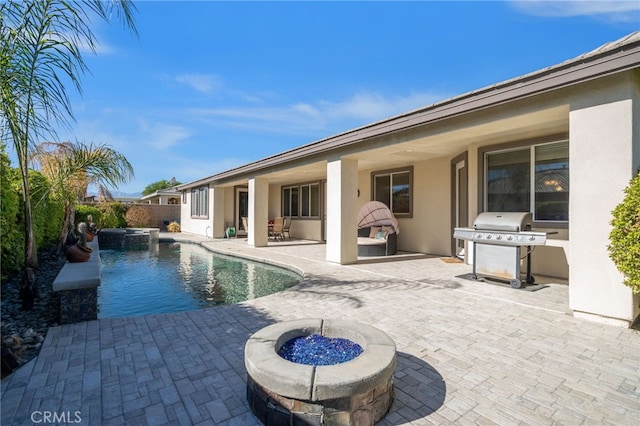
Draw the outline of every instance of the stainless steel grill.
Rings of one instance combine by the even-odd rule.
[[[500,280],[507,280],[513,288],[520,288],[522,284],[521,271],[522,247],[526,248],[527,270],[525,280],[527,284],[533,284],[535,280],[531,273],[531,246],[542,245],[546,243],[548,233],[531,231],[533,219],[532,212],[485,212],[478,215],[472,228],[455,228],[453,237],[473,242],[473,278],[477,280],[480,274]]]

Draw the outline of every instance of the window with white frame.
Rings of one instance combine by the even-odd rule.
[[[300,194],[301,198],[300,207],[300,217],[319,217],[320,199],[320,186],[317,182],[313,184],[306,184],[300,186]]]
[[[282,211],[283,216],[306,218],[320,217],[320,183],[310,183],[284,187],[282,189]]]
[[[412,192],[413,186],[412,182],[413,172],[412,168],[377,172],[372,173],[373,196],[373,200],[382,202],[397,216],[410,216],[412,213]]]
[[[299,198],[299,186],[292,186],[283,188],[283,197],[282,195],[283,206],[282,210],[283,212],[283,216],[292,216],[297,217],[299,212],[298,208]]]
[[[204,186],[206,187],[201,187],[192,189],[191,194],[191,216],[198,218],[208,218],[208,187]]]
[[[485,174],[484,201],[486,211],[524,212],[533,211],[535,221],[560,222],[567,222],[569,218],[569,141],[561,141],[534,145],[498,151],[484,153]]]

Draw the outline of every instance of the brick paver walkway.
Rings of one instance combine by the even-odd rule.
[[[120,319],[105,319],[50,329],[39,356],[2,382],[2,425],[43,423],[44,412],[53,412],[90,425],[197,424],[251,425],[256,423],[245,402],[244,344],[250,334],[276,321],[307,317],[344,318],[370,324],[388,333],[396,342],[398,353],[394,404],[382,424],[610,425],[640,425],[640,334],[636,331],[580,320],[568,315],[568,286],[552,283],[542,291],[530,292],[455,278],[470,271],[470,267],[423,256],[410,256],[398,262],[367,262],[346,267],[324,263],[324,246],[285,243],[255,250],[241,240],[206,242],[219,250],[283,262],[305,270],[305,281],[291,290],[243,303],[190,312]]]

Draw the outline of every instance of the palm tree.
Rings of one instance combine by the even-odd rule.
[[[69,81],[81,93],[80,77],[87,69],[81,54],[81,47],[86,46],[95,52],[95,37],[91,30],[89,14],[93,13],[108,21],[113,11],[135,32],[133,17],[134,7],[132,3],[125,0],[68,2],[64,0],[6,0],[0,4],[0,136],[0,140],[12,142],[18,158],[18,165],[22,179],[25,226],[25,265],[22,292],[23,309],[32,309],[35,293],[34,272],[38,264],[33,230],[31,198],[29,188],[29,157],[39,140],[55,135],[55,125],[68,125],[73,118],[70,102],[64,82]]]
[[[64,142],[62,143],[47,142],[39,144],[33,160],[40,164],[40,170],[48,179],[52,186],[52,190],[62,199],[64,206],[64,222],[58,242],[58,252],[60,253],[64,247],[67,237],[74,227],[75,204],[85,196],[90,185],[96,185],[99,192],[108,198],[112,198],[109,188],[116,187],[120,184],[128,182],[134,175],[133,167],[122,154],[103,144],[96,145],[92,144]]]

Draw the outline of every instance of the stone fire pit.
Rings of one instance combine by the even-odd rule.
[[[255,416],[265,425],[286,425],[300,423],[318,424],[371,425],[383,418],[390,409],[393,399],[393,376],[396,365],[396,347],[392,339],[380,330],[364,324],[342,320],[304,319],[278,323],[265,327],[251,336],[245,345],[245,364],[247,371],[247,400]],[[363,353],[351,361],[338,364],[322,366],[299,364],[284,359],[277,352],[288,340],[313,334],[334,338],[344,338],[361,345]]]

